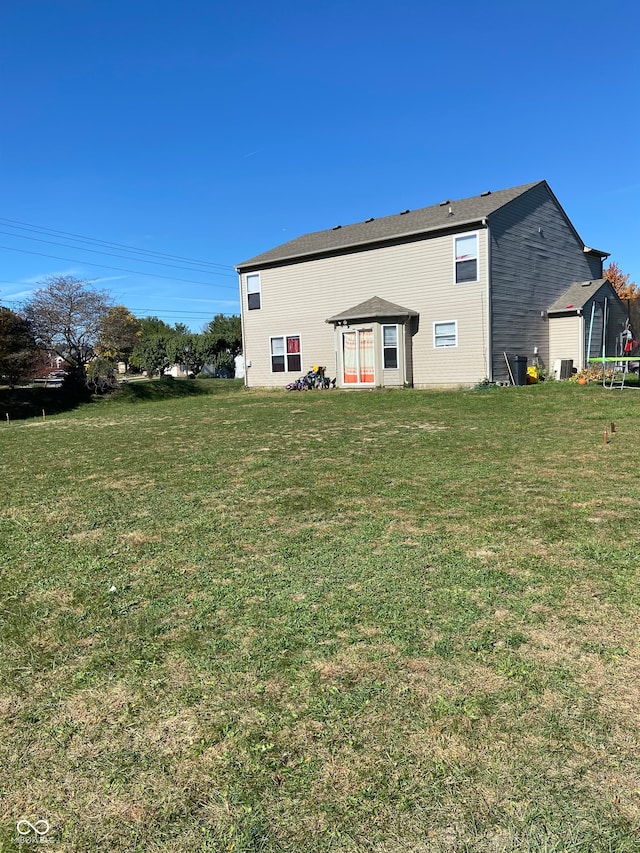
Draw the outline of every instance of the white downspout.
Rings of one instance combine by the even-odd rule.
[[[244,361],[244,384],[245,388],[249,388],[248,381],[248,370],[247,368],[248,362],[246,346],[245,327],[244,317],[245,317],[244,305],[242,289],[242,273],[240,269],[236,268],[238,276],[240,308],[242,343],[242,349]]]
[[[485,228],[486,238],[486,246],[487,268],[486,272],[487,280],[487,296],[486,315],[485,319],[486,325],[486,375],[489,380],[493,382],[492,361],[492,338],[491,327],[492,307],[491,298],[492,300],[491,285],[491,250],[490,231],[487,219],[483,218],[482,224]]]

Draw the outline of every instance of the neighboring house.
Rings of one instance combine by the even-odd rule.
[[[520,355],[551,369],[553,359],[572,359],[576,368],[585,366],[588,332],[585,323],[592,327],[592,351],[602,354],[602,313],[591,322],[591,304],[602,306],[605,294],[609,300],[607,346],[611,354],[624,324],[624,308],[603,276],[602,264],[608,253],[586,247],[545,180],[458,201],[446,200],[434,206],[305,235],[239,264],[246,385],[251,386],[282,386],[317,364],[324,365],[340,387],[471,385],[486,376],[498,382],[510,379],[504,354]]]
[[[186,378],[189,376],[189,372],[187,368],[184,364],[175,363],[164,369],[163,375],[167,376],[171,376],[174,378]]]

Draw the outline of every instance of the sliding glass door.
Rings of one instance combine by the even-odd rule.
[[[343,385],[349,385],[374,384],[375,380],[374,359],[374,340],[373,329],[360,329],[342,332],[343,378]]]

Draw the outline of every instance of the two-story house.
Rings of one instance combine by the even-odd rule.
[[[603,275],[604,252],[586,247],[545,180],[457,201],[448,199],[429,207],[303,235],[239,264],[246,385],[253,386],[282,386],[319,363],[344,387],[467,385],[486,377],[498,382],[510,379],[506,356],[516,354],[550,368],[555,359],[571,359],[577,368],[585,366],[588,344],[600,355],[604,316],[608,316],[607,337],[612,343],[626,320],[624,307]]]

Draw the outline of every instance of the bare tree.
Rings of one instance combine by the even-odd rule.
[[[53,276],[44,280],[24,309],[25,317],[30,321],[32,331],[38,343],[48,351],[61,357],[67,365],[69,377],[79,384],[86,384],[86,364],[94,357],[94,348],[105,316],[111,306],[107,292],[91,289],[91,282],[70,276]]]

